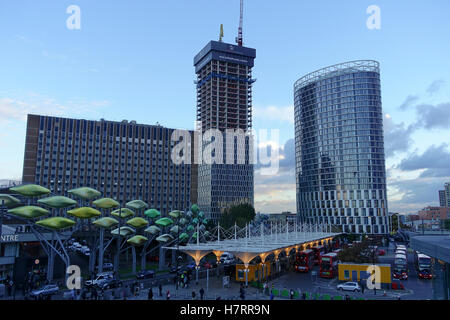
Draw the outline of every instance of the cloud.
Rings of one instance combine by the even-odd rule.
[[[287,122],[294,125],[294,106],[281,107],[271,106],[267,107],[263,108],[254,107],[253,114],[255,118],[259,118],[268,120],[272,121],[276,121]]]
[[[417,125],[422,127],[426,129],[450,129],[450,102],[446,103],[442,103],[437,105],[425,104],[417,105],[416,109],[418,116]]]
[[[448,144],[443,144],[439,146],[431,145],[424,153],[420,155],[415,153],[406,158],[402,160],[398,166],[398,168],[404,171],[410,171],[421,170],[426,169],[420,174],[420,178],[429,178],[450,177],[450,153],[448,150]]]
[[[390,115],[386,115],[384,119],[384,130],[385,152],[386,158],[394,156],[398,152],[404,152],[408,150],[412,144],[411,136],[416,129],[416,125],[411,125],[407,126],[403,123],[395,123]]]
[[[400,105],[399,109],[403,111],[407,109],[412,106],[412,105],[418,101],[419,97],[420,96],[413,95],[409,95],[402,104],[403,105]]]
[[[96,115],[100,109],[109,106],[110,102],[106,100],[93,101],[75,100],[71,100],[61,103],[52,98],[37,94],[32,93],[24,95],[19,98],[11,97],[0,97],[0,122],[2,125],[14,122],[25,122],[28,114],[34,114],[58,116],[64,117],[65,116],[70,117],[83,116],[83,117]]]
[[[427,92],[429,95],[433,95],[440,91],[440,90],[445,83],[446,82],[442,79],[438,79],[440,80],[436,80],[428,87]]]
[[[427,206],[434,206],[438,205],[438,190],[442,189],[445,182],[448,182],[450,177],[433,178],[422,177],[415,179],[407,179],[393,182],[388,185],[388,204],[390,212],[417,213],[417,211]],[[394,197],[391,197],[392,194],[396,194],[395,200],[390,200]]]
[[[295,146],[294,139],[290,139],[278,150],[280,160],[279,165],[279,169],[277,173],[272,175],[261,175],[261,168],[259,165],[255,166],[255,207],[257,211],[268,213],[275,213],[285,211],[296,212],[296,196],[295,173]]]

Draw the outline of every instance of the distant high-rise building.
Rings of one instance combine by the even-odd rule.
[[[446,190],[439,190],[439,203],[440,207],[447,207],[447,203]]]
[[[300,78],[294,85],[295,107],[296,180],[297,200],[297,210],[301,221],[316,224],[329,224],[341,226],[344,232],[376,234],[388,234],[389,229],[383,132],[383,119],[380,86],[379,62],[362,60],[344,63],[322,69]]]
[[[204,133],[209,129],[217,129],[224,133],[228,129],[240,129],[246,133],[252,126],[252,70],[256,53],[255,49],[215,41],[211,41],[195,56],[194,61],[195,70],[197,77],[197,121],[201,126],[200,130]],[[245,143],[245,163],[240,163],[236,161],[232,164],[226,161],[226,152],[239,152],[237,142],[233,143],[235,147],[228,151],[226,147],[227,141],[223,135],[223,164],[209,164],[199,163],[198,170],[198,204],[209,219],[218,220],[223,210],[236,203],[249,203],[253,205],[254,197],[253,164],[249,161],[250,141],[247,136]]]
[[[445,202],[445,207],[449,207],[450,209],[450,182],[446,183],[445,183],[444,187],[445,193],[445,198],[446,204]]]
[[[125,120],[121,122],[80,120],[36,115],[28,115],[23,174],[23,183],[35,183],[50,189],[55,195],[65,195],[68,190],[84,186],[91,187],[100,191],[103,197],[112,197],[123,204],[134,199],[140,199],[148,203],[150,207],[158,209],[163,213],[173,210],[185,210],[197,201],[197,166],[188,164],[176,165],[171,161],[171,150],[174,143],[170,141],[173,130],[161,126],[138,124],[134,121],[129,122]]]

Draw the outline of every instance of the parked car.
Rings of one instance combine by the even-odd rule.
[[[34,290],[29,293],[30,297],[36,299],[46,298],[48,297],[59,293],[59,288],[57,285],[53,284],[48,284],[50,285],[46,285],[38,289]]]
[[[378,249],[378,255],[380,256],[384,256],[386,253],[387,252],[383,249]]]
[[[337,286],[337,290],[346,291],[350,291],[359,292],[362,290],[357,282],[344,282],[346,283],[338,284]]]
[[[405,290],[404,285],[400,282],[401,281],[397,279],[393,279],[392,282],[391,286],[393,290]]]
[[[121,281],[113,278],[104,278],[106,279],[98,280],[95,285],[98,289],[108,290],[109,289],[120,287],[123,285]]]
[[[155,274],[156,273],[152,270],[143,270],[139,272],[138,272],[136,276],[136,278],[140,280],[142,279],[146,279],[153,278]]]
[[[99,273],[95,278],[91,280],[87,280],[85,283],[85,286],[88,287],[94,286],[101,281],[107,279],[112,279],[114,278],[114,274],[111,272],[102,272],[104,273]]]

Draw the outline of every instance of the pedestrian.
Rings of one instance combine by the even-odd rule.
[[[160,282],[158,287],[159,291],[159,296],[162,297],[162,286]]]
[[[365,288],[364,284],[365,283],[361,282],[361,290],[362,294],[364,294]]]
[[[292,300],[294,296],[294,292],[291,288],[290,290],[290,299]]]
[[[191,296],[192,294],[192,300],[195,300],[196,296],[195,290],[194,292],[193,290]]]
[[[205,292],[203,288],[202,287],[199,291],[200,295],[200,299],[203,300],[204,294]]]
[[[148,293],[148,300],[153,300],[153,292],[152,287],[150,287]]]
[[[374,295],[376,295],[376,287],[374,285]]]
[[[274,295],[272,290],[270,293],[270,300],[274,300]]]
[[[166,300],[170,300],[171,294],[170,296],[170,292],[171,291],[167,290],[166,295]]]

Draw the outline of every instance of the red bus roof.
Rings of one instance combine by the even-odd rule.
[[[337,253],[336,252],[332,252],[330,253],[329,253],[321,255],[321,257],[332,257],[332,258],[337,256]]]
[[[310,249],[306,249],[302,251],[299,253],[308,254],[310,253],[314,251]]]

